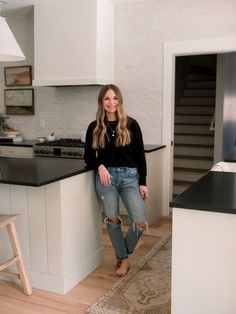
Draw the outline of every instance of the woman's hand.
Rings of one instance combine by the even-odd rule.
[[[140,185],[140,193],[143,199],[145,199],[149,197],[149,192],[147,186]]]
[[[98,171],[101,183],[105,186],[109,186],[111,183],[111,181],[112,177],[107,169],[104,165],[101,165],[98,167]]]

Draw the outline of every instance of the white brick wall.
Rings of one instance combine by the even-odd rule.
[[[236,36],[236,4],[235,0],[148,0],[132,1],[114,0],[115,4],[115,73],[116,83],[123,92],[127,113],[138,120],[142,127],[145,143],[162,143],[162,118],[163,50],[163,42],[194,39],[214,38]],[[45,135],[53,131],[59,136],[77,136],[81,130],[85,129],[90,121],[94,119],[97,106],[97,97],[100,87],[64,87],[58,88],[48,87],[35,88],[35,116],[11,116],[9,121],[11,125],[20,129],[25,138],[35,138],[40,135]],[[33,64],[33,14],[32,9],[19,18],[20,12],[8,17],[8,21],[28,60],[22,64]],[[4,86],[2,69],[5,64],[0,64],[0,112],[3,111],[3,92]],[[45,119],[45,129],[40,129],[40,119]]]

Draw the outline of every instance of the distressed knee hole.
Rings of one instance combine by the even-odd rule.
[[[118,216],[109,216],[111,217],[106,217],[104,221],[105,223],[109,223],[110,222],[114,224],[118,224],[122,223],[122,221],[120,217]]]
[[[143,230],[144,230],[146,226],[146,222],[145,221],[141,221],[139,222],[135,222],[135,225],[138,229]]]
[[[116,216],[111,216],[113,217],[108,217],[108,221],[112,222],[113,223],[118,224],[120,221],[118,217]]]

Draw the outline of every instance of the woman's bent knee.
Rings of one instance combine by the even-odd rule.
[[[116,224],[120,223],[120,220],[118,216],[109,216],[111,217],[107,217],[107,219],[108,221],[113,223]]]
[[[144,221],[137,221],[139,222],[135,222],[135,226],[140,229],[145,229],[146,225],[146,222]]]

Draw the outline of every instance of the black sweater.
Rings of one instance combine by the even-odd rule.
[[[110,141],[105,140],[105,148],[96,150],[92,149],[93,131],[96,126],[96,121],[91,122],[87,130],[86,137],[85,150],[84,157],[85,161],[89,168],[96,169],[102,164],[106,167],[137,167],[139,176],[139,185],[146,185],[146,181],[147,169],[144,148],[142,135],[140,127],[136,120],[129,117],[128,128],[131,134],[131,142],[129,145],[116,147],[115,144],[115,137],[112,136],[112,129],[114,130],[117,124],[116,122],[110,122],[107,130]]]

